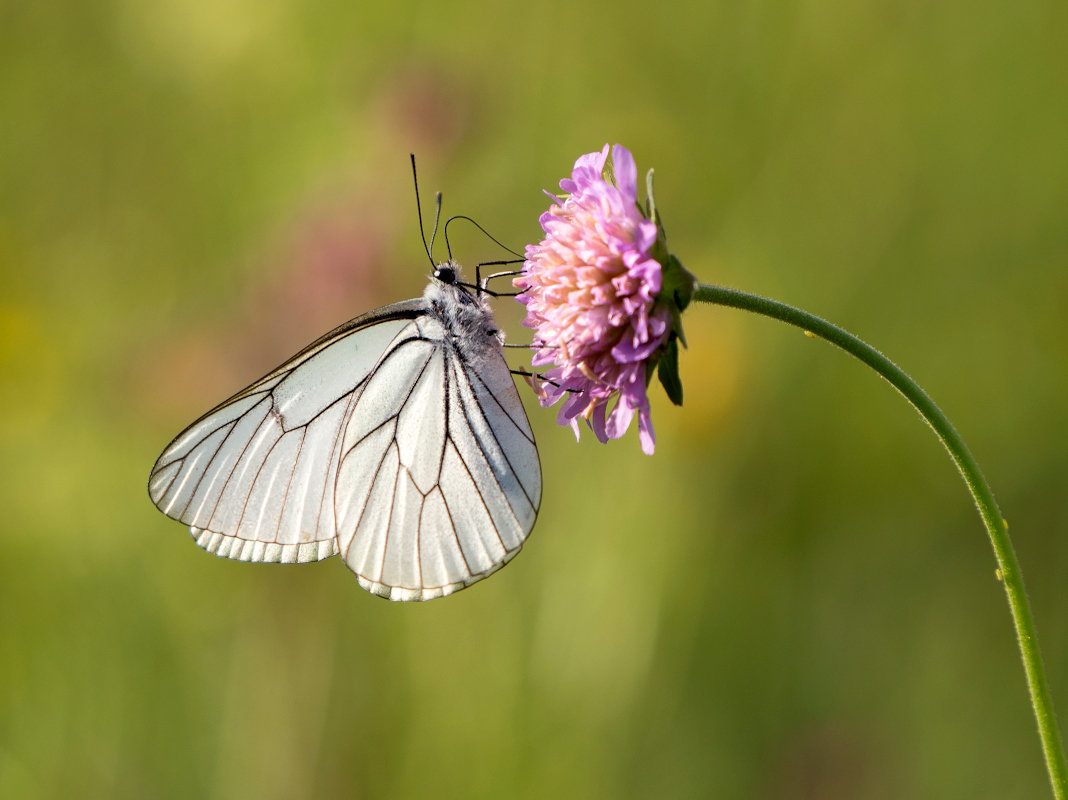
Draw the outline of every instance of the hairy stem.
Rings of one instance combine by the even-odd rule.
[[[816,316],[777,301],[731,289],[700,284],[692,300],[737,308],[780,320],[796,326],[841,348],[874,369],[905,397],[934,431],[957,466],[974,500],[992,545],[1017,635],[1017,639],[1050,780],[1056,800],[1068,800],[1068,777],[1061,740],[1038,644],[1033,618],[1016,555],[1007,531],[1007,527],[990,488],[973,457],[954,427],[926,393],[902,370],[877,350],[846,331]]]

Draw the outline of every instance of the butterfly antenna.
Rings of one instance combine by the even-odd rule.
[[[442,207],[442,194],[439,190],[435,195],[435,213],[434,226],[430,243],[430,252],[432,253],[438,230],[439,230],[439,225]],[[448,257],[450,262],[452,261],[451,251],[449,251],[447,246]]]
[[[421,237],[426,254],[431,264],[432,269],[437,267],[433,259],[431,246],[428,246],[425,233],[421,211],[421,205],[416,168],[416,162],[414,153],[410,154],[417,209],[417,215]],[[438,211],[436,215],[434,234],[436,234],[437,226],[437,219],[440,214],[440,192],[439,194]],[[433,235],[431,241],[433,243]]]
[[[524,262],[525,259],[523,255],[506,246],[472,218],[465,215],[454,215],[447,220],[444,227],[444,234],[448,249],[448,225],[456,220],[463,220],[469,222],[489,239],[508,253],[517,257],[513,260],[482,262],[476,265],[476,279],[475,288],[480,292],[485,292],[492,296],[514,296],[519,293],[500,293],[491,291],[487,288],[489,279],[518,274],[516,271],[503,272],[488,276],[484,280],[481,276],[481,270],[482,266],[504,265]],[[451,247],[450,249],[450,261],[451,259]]]
[[[444,231],[446,242],[448,248],[448,235],[447,230],[449,224],[456,220],[462,220],[470,222],[474,226],[488,238],[504,250],[516,256],[518,259],[523,260],[524,256],[508,247],[493,236],[482,226],[469,216],[463,215],[456,215],[451,217],[446,221]]]

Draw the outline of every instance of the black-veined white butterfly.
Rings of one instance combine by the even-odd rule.
[[[484,281],[473,287],[460,283],[458,266],[451,261],[438,266],[423,297],[385,306],[355,318],[313,342],[281,366],[202,416],[169,444],[152,469],[148,487],[152,501],[167,515],[189,526],[198,545],[219,556],[254,562],[311,562],[340,554],[365,590],[392,600],[425,600],[447,595],[490,575],[517,554],[535,523],[541,499],[541,470],[534,437],[502,351],[503,339],[486,301]]]

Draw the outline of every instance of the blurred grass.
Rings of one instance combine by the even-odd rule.
[[[853,362],[778,325],[721,309],[689,313],[685,409],[654,399],[658,455],[643,458],[633,437],[605,448],[553,426],[553,413],[531,408],[547,479],[541,520],[524,554],[497,577],[446,601],[402,608],[365,595],[341,564],[259,568],[207,557],[147,501],[144,480],[160,448],[190,419],[331,326],[372,306],[417,294],[425,281],[406,157],[417,152],[425,194],[444,189],[446,213],[468,213],[513,247],[536,238],[544,197],[579,154],[619,140],[657,172],[658,197],[675,252],[702,278],[777,297],[841,323],[891,355],[935,397],[969,442],[1006,510],[1031,593],[1055,697],[1068,720],[1068,527],[1066,414],[1068,131],[1068,8],[1053,0],[995,3],[803,2],[672,4],[546,2],[507,10],[485,2],[390,4],[231,0],[60,2],[0,6],[0,529],[6,553],[0,568],[0,797],[448,797],[1029,798],[1046,796],[1045,777],[1001,591],[981,526],[949,461],[903,401]],[[500,256],[476,234],[458,231],[452,244],[463,262]],[[524,337],[516,310],[500,309],[514,342]]]

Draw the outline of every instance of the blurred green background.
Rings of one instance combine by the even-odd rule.
[[[779,298],[841,323],[897,360],[940,402],[983,466],[1013,527],[1062,721],[1068,720],[1068,315],[1068,6],[1058,0],[1003,2],[794,1],[685,3],[356,3],[339,0],[27,1],[0,4],[0,574],[0,797],[1033,798],[1049,795],[1010,622],[988,542],[958,474],[927,429],[892,390],[855,361],[780,324],[720,308],[688,312],[682,410],[655,391],[656,456],[641,455],[635,433],[608,446],[574,438],[529,401],[547,480],[540,521],[523,554],[500,574],[450,599],[406,607],[366,595],[338,559],[301,567],[255,566],[209,557],[149,503],[144,484],[159,450],[189,421],[335,324],[374,306],[419,294],[426,280],[407,157],[418,154],[425,200],[443,189],[446,213],[468,213],[515,249],[540,237],[536,219],[577,156],[618,140],[657,173],[657,194],[674,250],[700,278]],[[453,251],[465,263],[504,255],[471,229],[456,226]],[[513,342],[527,339],[514,303],[496,305]]]

